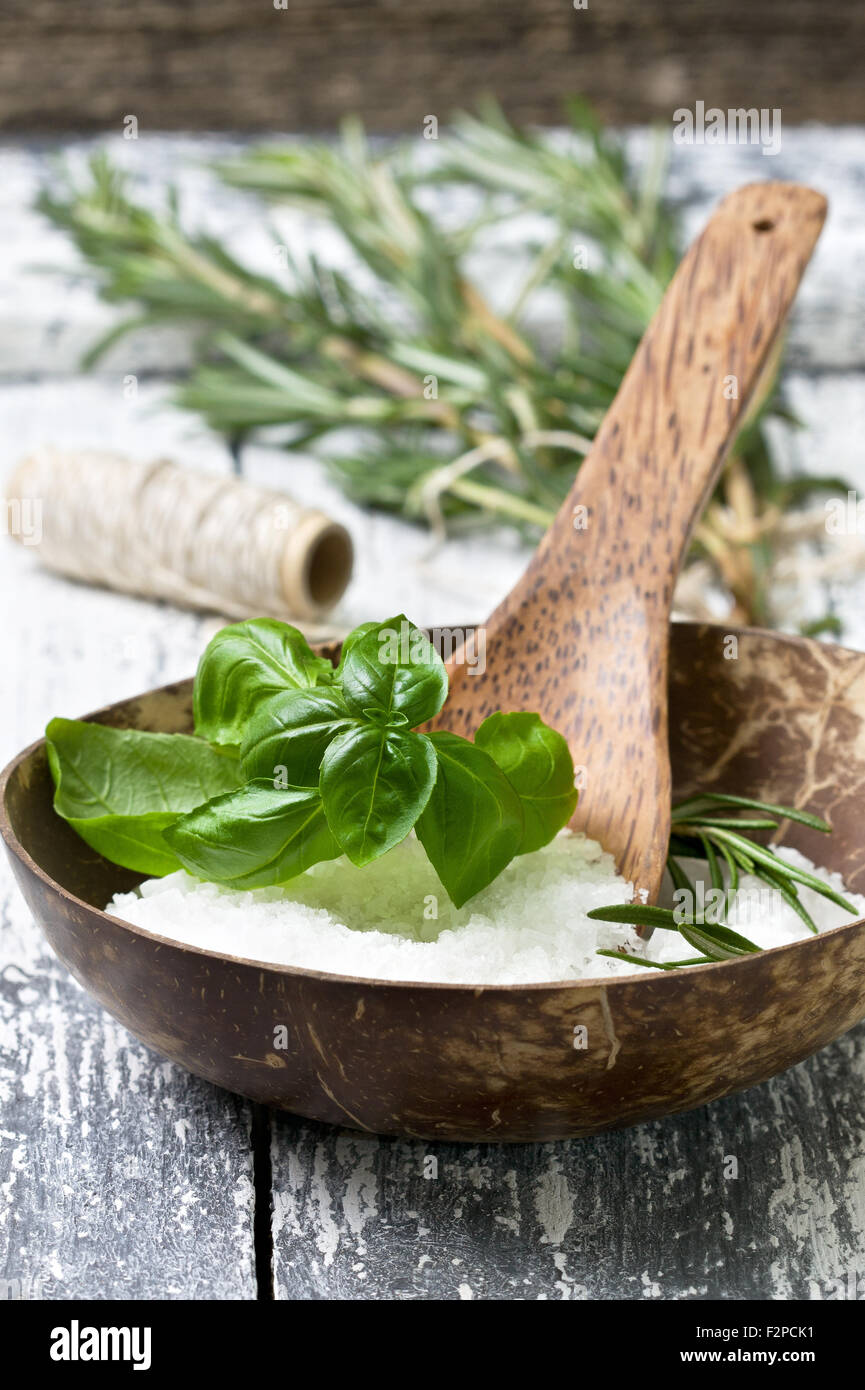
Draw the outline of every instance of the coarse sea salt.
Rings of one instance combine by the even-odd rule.
[[[258,961],[344,975],[404,981],[477,984],[523,984],[614,976],[652,970],[595,954],[599,948],[619,949],[657,961],[684,959],[695,954],[677,933],[658,930],[647,944],[629,927],[592,921],[586,914],[593,908],[629,901],[632,888],[616,872],[612,857],[586,836],[565,831],[541,851],[516,858],[493,883],[458,910],[451,904],[415,835],[361,871],[342,859],[317,864],[284,887],[236,891],[200,881],[182,871],[144,882],[136,892],[115,895],[106,911],[163,937],[209,950]],[[771,893],[759,880],[743,877],[739,895],[725,921],[765,949],[809,936],[802,921],[777,893]],[[802,900],[822,931],[851,920],[849,914],[808,888],[800,890]],[[817,869],[795,849],[781,848],[781,856],[844,892],[840,875]],[[859,915],[865,916],[865,898],[848,894]],[[685,863],[688,869],[705,872],[705,864]]]

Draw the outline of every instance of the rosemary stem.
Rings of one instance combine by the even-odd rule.
[[[447,490],[456,496],[492,511],[545,528],[550,525],[555,516],[554,512],[504,490],[466,478],[460,478],[450,484]]]

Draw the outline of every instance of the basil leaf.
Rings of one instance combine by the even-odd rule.
[[[195,678],[193,702],[196,734],[214,743],[238,745],[242,742],[248,721],[261,702],[276,693],[325,685],[333,679],[334,671],[330,662],[312,652],[303,636],[296,628],[273,619],[263,618],[226,626],[214,636],[202,655]]]
[[[570,819],[578,800],[578,793],[574,785],[574,768],[569,748],[563,736],[545,724],[536,713],[522,712],[507,713],[497,712],[488,717],[476,731],[474,742],[493,758],[506,775],[520,797],[525,820],[525,832],[519,854],[532,852],[547,844]]]
[[[317,862],[337,857],[341,852],[326,823],[318,789],[303,788],[275,790],[272,781],[253,781],[234,791],[218,797],[177,820],[164,836],[185,869],[201,878],[232,887],[248,889],[271,886],[288,881]]]
[[[477,745],[451,733],[439,732],[429,735],[439,765],[432,794],[416,825],[416,833],[452,901],[458,908],[497,877],[519,850],[525,833],[523,809],[518,794],[494,759]]]
[[[412,728],[433,717],[441,708],[447,695],[448,679],[444,664],[423,633],[401,614],[385,623],[371,625],[355,640],[351,642],[341,664],[342,690],[348,707],[353,714],[363,717],[370,708],[378,708],[388,715],[401,713]]]
[[[47,754],[55,786],[54,808],[93,849],[115,863],[155,877],[177,870],[180,863],[165,843],[162,832],[182,814],[237,786],[240,780],[237,760],[215,750],[198,738],[180,734],[162,734],[112,728],[101,724],[54,718],[46,728]]]
[[[359,625],[346,636],[342,645],[339,664],[336,669],[336,676],[337,682],[341,680],[347,657],[351,650],[361,638],[369,632],[377,629],[380,625],[374,621],[368,621]]]
[[[428,801],[436,776],[436,759],[430,740],[425,736],[368,724],[340,734],[329,746],[322,761],[320,787],[328,824],[345,853],[357,867],[373,861],[406,837]]]
[[[241,766],[246,779],[265,778],[273,784],[279,768],[285,768],[284,781],[291,786],[317,787],[322,758],[331,740],[354,724],[337,690],[328,687],[309,691],[292,691],[271,697],[257,708],[249,721],[246,736],[241,746]]]

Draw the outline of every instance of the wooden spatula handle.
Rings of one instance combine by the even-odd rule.
[[[557,551],[568,568],[574,558],[581,567],[589,555],[615,583],[626,549],[634,580],[668,612],[672,595],[668,582],[676,578],[694,526],[717,480],[725,456],[734,441],[769,352],[785,320],[825,218],[826,200],[814,191],[794,184],[767,183],[745,186],[724,200],[682,261],[659,310],[642,341],[567,500],[540,547],[533,566],[541,566],[548,551]],[[582,533],[574,528],[575,507],[588,505],[593,523]],[[612,526],[621,534],[621,543],[608,545],[602,529]],[[650,549],[644,543],[649,536],[664,536],[664,543]]]
[[[825,199],[811,190],[793,184],[765,183],[744,187],[723,201],[683,260],[637,352],[572,489],[523,578],[487,623],[487,676],[467,681],[465,668],[455,668],[446,724],[468,734],[491,709],[534,708],[566,735],[577,763],[587,767],[587,785],[573,822],[614,852],[620,870],[638,886],[657,891],[669,832],[669,763],[667,749],[667,665],[668,625],[675,581],[694,525],[711,492],[769,352],[787,314],[825,218]]]

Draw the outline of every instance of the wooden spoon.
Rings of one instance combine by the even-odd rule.
[[[680,265],[568,495],[521,580],[486,622],[485,671],[477,672],[454,655],[449,699],[436,724],[469,736],[493,710],[532,709],[567,737],[576,765],[585,768],[585,785],[572,823],[613,853],[618,869],[647,902],[657,899],[669,840],[671,780],[667,735],[667,684],[669,621],[675,582],[694,527],[711,493],[820,232],[826,212],[826,199],[804,186],[768,182],[743,187],[723,201]]]

